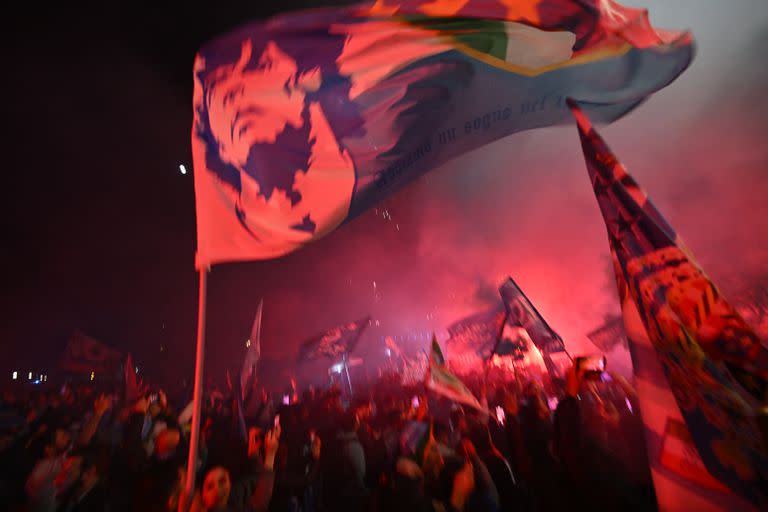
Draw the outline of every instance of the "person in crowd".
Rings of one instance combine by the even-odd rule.
[[[365,512],[462,512],[560,510],[599,503],[608,509],[645,510],[654,508],[653,491],[647,467],[636,395],[629,384],[615,376],[612,383],[587,384],[577,363],[564,380],[546,382],[548,395],[561,396],[553,417],[542,389],[530,375],[518,372],[516,381],[497,371],[485,383],[481,374],[466,381],[477,390],[487,389],[487,404],[502,405],[504,414],[489,414],[450,401],[418,385],[405,386],[388,377],[342,402],[339,390],[332,387],[302,392],[292,383],[290,403],[274,411],[272,398],[262,383],[249,382],[241,400],[235,385],[225,394],[210,387],[201,421],[203,427],[196,464],[196,489],[187,497],[185,487],[191,409],[185,401],[179,414],[160,388],[127,402],[123,390],[89,385],[72,385],[14,396],[5,392],[0,405],[0,501],[8,512],[150,511],[177,512],[203,511],[330,512],[351,510]],[[589,489],[599,489],[602,495],[589,496]]]

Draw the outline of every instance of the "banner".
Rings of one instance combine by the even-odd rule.
[[[205,44],[195,60],[192,141],[197,219],[197,263],[199,267],[219,262],[276,258],[320,238],[421,175],[451,159],[517,132],[570,122],[565,97],[588,101],[590,114],[604,123],[620,118],[684,71],[694,57],[690,33],[653,30],[645,10],[626,8],[610,0],[468,0],[460,2],[424,0],[378,1],[372,3],[295,12],[246,25]]]
[[[301,344],[297,360],[300,362],[316,360],[322,358],[329,358],[334,359],[342,355],[353,351],[364,329],[371,324],[370,316],[363,319],[343,325],[337,326],[323,333],[308,340]]]
[[[600,327],[592,331],[586,335],[590,341],[604,352],[609,352],[619,345],[626,347],[627,345],[626,335],[622,316],[618,316],[608,320]]]
[[[755,419],[755,407],[760,407],[765,395],[765,376],[768,369],[768,352],[757,337],[708,279],[678,236],[593,128],[589,120],[574,103],[569,102],[576,118],[588,172],[607,230],[634,370],[653,478],[660,510],[743,510],[751,508],[733,494],[720,492],[727,488],[764,511],[768,506],[765,486],[768,464],[764,443]]]
[[[60,362],[60,367],[64,370],[72,372],[87,373],[93,372],[100,377],[107,376],[111,378],[117,376],[121,369],[123,356],[120,352],[89,336],[79,331],[75,331],[69,338],[64,354]]]
[[[470,352],[476,353],[480,359],[486,360],[490,357],[498,338],[506,313],[504,307],[500,305],[488,310],[471,315],[455,322],[448,327],[449,339],[445,342],[449,354],[462,354]]]

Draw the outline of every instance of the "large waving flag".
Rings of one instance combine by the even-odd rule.
[[[508,313],[508,321],[510,325],[523,327],[527,332],[533,342],[543,355],[558,352],[564,352],[565,348],[562,338],[550,327],[512,278],[508,278],[500,287],[499,291]]]
[[[429,361],[428,371],[426,377],[426,387],[436,393],[456,402],[470,406],[481,411],[487,412],[486,408],[484,408],[460,379],[447,369],[446,362],[436,338],[433,336]]]
[[[360,320],[346,324],[337,326],[328,330],[323,333],[308,340],[300,345],[297,361],[310,361],[322,358],[336,358],[342,355],[353,351],[363,331],[371,322],[370,317],[366,317]]]
[[[590,104],[590,113],[601,121],[614,121],[635,107],[650,94],[672,82],[689,64],[694,53],[690,34],[654,30],[643,10],[626,8],[609,0],[474,0],[452,1],[415,0],[379,1],[375,3],[293,13],[245,26],[203,46],[195,62],[194,121],[192,135],[197,211],[198,267],[227,261],[275,258],[321,237],[413,179],[452,158],[519,131],[569,122],[564,98],[573,97]]]
[[[650,463],[660,510],[744,510],[752,508],[735,495],[745,498],[764,511],[767,507],[765,482],[768,475],[768,460],[753,408],[764,400],[768,353],[758,338],[705,275],[689,251],[593,128],[585,115],[572,103],[591,181],[606,224],[633,362]]]
[[[249,342],[240,375],[240,389],[243,394],[248,388],[248,384],[251,379],[255,378],[257,366],[261,355],[261,350],[260,337],[263,306],[263,299],[261,299],[253,321]]]

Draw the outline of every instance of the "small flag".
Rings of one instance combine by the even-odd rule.
[[[499,287],[499,291],[508,313],[508,324],[516,325],[524,328],[533,342],[542,353],[542,355],[552,353],[565,351],[565,347],[562,339],[546,322],[511,277]]]
[[[604,352],[609,352],[619,345],[626,347],[627,345],[626,335],[624,327],[623,317],[621,315],[608,319],[603,325],[587,334],[587,338],[596,346]]]
[[[590,112],[606,123],[622,117],[685,70],[694,56],[691,34],[654,30],[644,10],[624,7],[610,0],[473,0],[437,2],[433,0],[378,0],[357,5],[290,13],[268,20],[248,24],[208,43],[200,50],[194,65],[193,123],[192,140],[197,218],[197,265],[202,266],[228,261],[277,258],[322,237],[419,176],[449,160],[516,132],[570,122],[564,98],[571,96],[590,103]]]
[[[73,372],[95,373],[102,375],[107,375],[113,378],[119,374],[123,357],[120,352],[93,338],[75,330],[69,339],[63,356],[60,362],[60,367],[65,370]]]
[[[475,352],[481,360],[487,360],[491,355],[499,337],[500,331],[505,320],[506,313],[503,305],[499,306],[474,314],[456,321],[447,328],[449,335],[446,345],[450,353],[464,353]]]
[[[758,338],[705,275],[681,240],[607,146],[575,103],[569,102],[576,118],[589,176],[606,225],[622,306],[624,322],[633,362],[651,469],[660,510],[678,508],[684,503],[690,510],[707,508],[741,510],[750,508],[732,494],[711,492],[728,488],[761,509],[766,509],[765,479],[768,474],[768,460],[760,431],[756,425],[754,407],[759,406],[764,398],[768,353]]]
[[[124,384],[125,400],[129,404],[137,400],[140,394],[140,384],[137,378],[134,364],[132,359],[132,355],[129,353],[126,358],[124,365]]]
[[[472,394],[470,390],[464,385],[462,381],[447,369],[445,359],[435,336],[433,335],[429,360],[429,367],[426,382],[426,387],[436,393],[456,402],[470,406],[480,411],[487,412],[487,411]]]
[[[263,298],[259,303],[253,322],[249,340],[240,375],[240,386],[242,393],[248,388],[248,384],[256,375],[257,366],[261,355],[260,338],[262,316],[263,304]]]
[[[366,317],[360,320],[332,328],[320,335],[314,337],[303,343],[300,348],[297,360],[300,362],[305,361],[310,361],[322,358],[336,358],[342,355],[353,351],[363,331],[370,323],[370,317]]]

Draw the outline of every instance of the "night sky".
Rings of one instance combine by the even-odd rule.
[[[206,40],[244,22],[272,14],[252,1],[248,8],[216,4],[201,10],[188,6],[147,10],[130,3],[113,14],[59,10],[25,14],[7,23],[11,28],[3,34],[3,105],[6,186],[2,200],[3,250],[2,338],[5,348],[0,370],[51,368],[60,356],[69,335],[77,328],[123,351],[129,351],[151,373],[170,367],[175,378],[191,374],[196,327],[195,218],[192,174],[181,175],[178,164],[192,168],[190,151],[192,64],[196,49]],[[208,371],[217,379],[239,363],[258,299],[265,298],[262,351],[268,360],[292,358],[299,343],[323,328],[370,314],[381,322],[361,339],[360,352],[372,349],[382,336],[440,331],[459,317],[498,301],[497,287],[507,274],[514,277],[573,352],[593,350],[583,335],[618,310],[604,226],[587,178],[575,125],[517,134],[435,170],[324,239],[280,260],[215,266],[209,278]],[[632,114],[602,130],[604,137],[697,256],[699,262],[727,296],[738,295],[747,286],[768,279],[768,81],[764,53],[768,43],[768,11],[763,0],[741,0],[725,3],[712,0],[635,0],[629,4],[648,7],[655,26],[692,29],[699,53],[688,71]],[[301,7],[302,2],[281,2],[280,11]]]

